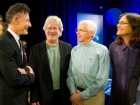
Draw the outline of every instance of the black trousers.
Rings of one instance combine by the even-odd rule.
[[[54,91],[53,92],[53,104],[51,105],[61,105],[61,97],[60,90],[56,90]]]

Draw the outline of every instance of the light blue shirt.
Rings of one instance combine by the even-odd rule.
[[[88,45],[84,46],[83,44],[80,44],[74,47],[71,52],[71,58],[68,73],[67,84],[69,89],[71,93],[71,94],[77,91],[76,86],[82,87],[86,89],[80,93],[83,99],[88,99],[93,96],[98,94],[98,92],[99,92],[104,89],[104,88],[107,83],[109,74],[110,66],[110,62],[109,53],[107,47],[104,47],[106,46],[100,44],[93,41],[91,41]]]

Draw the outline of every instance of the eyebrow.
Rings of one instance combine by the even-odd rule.
[[[127,21],[118,21],[121,22],[129,22]]]

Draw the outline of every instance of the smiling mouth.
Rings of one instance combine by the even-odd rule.
[[[28,30],[30,28],[25,28],[25,30]]]

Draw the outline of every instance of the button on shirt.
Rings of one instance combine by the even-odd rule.
[[[84,46],[83,44],[80,44],[73,48],[71,54],[70,66],[69,66],[67,82],[68,88],[69,88],[71,93],[77,92],[76,91],[76,86],[82,87],[86,89],[80,93],[82,95],[83,99],[88,99],[93,96],[99,94],[97,93],[104,89],[105,85],[107,84],[109,73],[110,66],[110,62],[108,50],[105,46],[100,44],[93,41],[91,41],[88,45]]]

